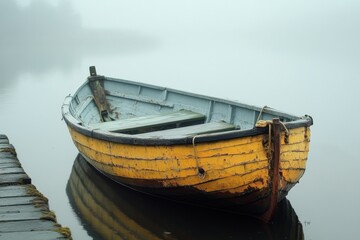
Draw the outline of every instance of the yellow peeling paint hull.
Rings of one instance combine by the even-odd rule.
[[[220,207],[231,210],[238,208],[241,212],[260,213],[266,210],[268,203],[267,199],[271,193],[270,189],[271,181],[267,146],[263,143],[268,138],[268,134],[205,143],[181,145],[159,146],[146,146],[125,144],[101,140],[87,136],[69,128],[73,140],[80,153],[96,168],[114,180],[140,190],[148,192],[204,204],[213,207]],[[306,127],[290,129],[288,139],[285,144],[285,133],[281,137],[279,192],[278,198],[279,202],[287,193],[301,178],[305,170],[309,149],[310,129]],[[205,174],[200,176],[198,172],[199,167],[203,169]]]

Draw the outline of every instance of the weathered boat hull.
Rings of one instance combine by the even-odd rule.
[[[101,82],[104,101],[108,101],[107,105],[96,104],[96,96],[93,91],[95,100],[92,104],[87,94],[91,93],[84,84],[73,98],[67,98],[63,106],[63,115],[73,140],[80,153],[97,169],[115,181],[140,191],[164,197],[251,215],[267,220],[271,219],[276,205],[299,180],[304,173],[309,150],[311,118],[306,116],[299,118],[272,110],[266,110],[232,102],[208,98],[203,96],[173,91],[174,96],[181,106],[177,107],[176,102],[170,102],[169,89],[158,89],[152,86],[139,84],[144,88],[150,88],[143,92],[157,91],[166,92],[167,99],[159,104],[169,111],[177,108],[186,109],[205,114],[208,122],[230,119],[229,124],[240,125],[239,129],[230,130],[206,134],[196,134],[177,137],[161,137],[174,130],[156,130],[159,136],[149,136],[143,133],[125,133],[109,131],[96,127],[101,120],[101,115],[114,105],[129,102],[114,115],[131,115],[128,105],[134,108],[134,115],[139,115],[139,107],[143,108],[142,116],[156,112],[157,101],[146,101],[142,98],[140,90],[133,96],[127,93],[117,94],[121,99],[114,99],[109,92],[115,90],[107,88],[108,80],[112,89],[117,83],[123,87],[138,84],[133,82],[101,78]],[[197,108],[182,104],[187,98],[198,99]],[[257,123],[260,118],[266,123],[261,127],[248,127]],[[216,108],[214,101],[229,107]],[[238,120],[243,115],[254,122]],[[202,108],[208,105],[212,105],[206,114]],[[112,128],[115,122],[111,121],[106,125]],[[225,113],[227,108],[231,109],[227,116]],[[179,128],[183,135],[185,128]],[[242,129],[242,124],[248,128]],[[145,117],[140,117],[142,122]],[[88,91],[85,95],[82,91]]]
[[[137,193],[112,182],[100,174],[79,155],[75,160],[67,187],[67,192],[71,205],[86,227],[91,225],[91,229],[87,229],[92,238],[113,239],[224,239],[230,238],[238,239],[294,239],[299,240],[304,239],[302,227],[294,210],[288,200],[284,199],[279,205],[271,224],[266,224],[247,217],[215,211],[187,205],[175,203]]]
[[[270,187],[271,183],[269,172],[270,167],[267,155],[267,151],[263,144],[264,139],[268,135],[261,135],[229,140],[197,144],[196,149],[199,165],[203,167],[206,173],[204,177],[199,176],[197,162],[194,155],[194,148],[192,144],[172,146],[139,146],[105,141],[83,135],[70,128],[70,132],[73,140],[80,153],[94,166],[109,177],[116,181],[141,191],[185,201],[189,201],[203,205],[251,214],[255,213],[260,215],[267,210],[271,193]],[[281,148],[279,190],[278,200],[282,199],[287,193],[300,179],[305,171],[309,148],[310,129],[306,127],[290,130],[289,143],[285,144],[284,133],[281,139]]]

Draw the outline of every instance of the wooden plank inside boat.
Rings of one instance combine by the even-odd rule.
[[[146,132],[152,130],[160,130],[169,128],[174,127],[181,126],[198,123],[202,123],[205,119],[204,115],[190,111],[184,110],[180,110],[182,111],[152,115],[143,116],[130,118],[116,121],[96,123],[97,124],[90,124],[90,127],[106,131],[118,132],[127,133],[139,133]]]
[[[218,132],[234,130],[235,126],[231,124],[224,122],[210,122],[212,123],[199,124],[191,126],[183,127],[172,129],[165,130],[146,133],[142,134],[141,134],[136,135],[142,137],[159,138],[172,138],[174,137],[179,138],[177,137],[193,136],[203,134],[213,133]]]

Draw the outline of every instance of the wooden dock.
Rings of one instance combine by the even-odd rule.
[[[17,157],[15,149],[10,143],[6,135],[0,135],[0,240],[39,240],[62,239],[72,239],[71,234],[69,229],[58,224],[54,212],[49,210],[48,199],[39,192],[34,185],[31,184],[31,180],[22,167]]]

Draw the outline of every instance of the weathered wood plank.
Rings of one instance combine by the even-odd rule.
[[[39,204],[47,204],[47,202],[46,198],[44,199],[34,196],[27,196],[25,197],[9,197],[1,198],[0,205],[1,206],[11,206],[20,205]]]
[[[4,135],[0,134],[0,144],[9,144],[9,141],[6,135]]]
[[[0,160],[1,162],[9,159],[18,161],[15,155],[9,152],[0,152]]]
[[[9,152],[14,154],[15,156],[16,154],[16,152],[14,146],[11,144],[0,144],[0,153],[3,152]]]
[[[19,167],[8,167],[0,166],[3,168],[0,168],[0,175],[11,174],[21,174],[25,173],[23,168]]]
[[[11,185],[9,186],[0,186],[0,195],[2,198],[9,197],[32,196],[36,196],[40,195],[40,193],[36,194],[36,188],[32,185]]]
[[[60,227],[59,224],[55,223],[51,221],[43,220],[26,220],[22,221],[17,221],[5,222],[0,224],[0,233],[3,232],[17,232],[38,231],[43,231],[48,230],[48,231],[52,230],[55,231]]]
[[[227,131],[234,130],[235,126],[231,124],[223,122],[213,122],[211,123],[199,124],[191,126],[177,128],[165,130],[150,132],[142,134],[138,134],[137,136],[154,138],[172,138],[170,137],[176,138],[188,136],[193,136],[201,134],[218,132],[223,131]]]
[[[56,240],[69,239],[60,233],[55,231],[30,231],[26,232],[14,232],[0,233],[0,239],[13,240],[25,240],[23,239],[30,240]]]
[[[201,121],[205,119],[205,116],[201,114],[189,111],[182,110],[182,111],[160,114],[143,116],[126,119],[115,121],[98,123],[89,125],[93,128],[108,131],[130,131],[136,129],[151,127],[165,126],[169,125],[195,121]]]
[[[4,143],[0,144],[0,149],[15,149],[13,145],[9,143]]]
[[[27,184],[31,183],[31,179],[29,177],[26,173],[21,173],[19,174],[6,174],[0,175],[0,185],[4,185],[21,184]]]
[[[18,162],[13,161],[9,160],[10,161],[4,161],[4,162],[0,160],[0,169],[8,168],[21,167],[21,164]]]
[[[70,229],[61,227],[56,221],[56,217],[54,213],[49,210],[48,199],[41,194],[31,182],[31,180],[25,172],[16,156],[16,150],[9,142],[6,136],[0,134],[0,239],[14,240],[15,239],[39,240],[62,239],[71,239]]]
[[[25,189],[3,189],[5,190],[1,189],[4,187],[0,187],[0,196],[1,198],[16,197],[24,196],[28,196],[28,195]],[[1,207],[1,202],[0,205]],[[5,199],[1,199],[3,200]]]
[[[4,206],[0,206],[0,215],[3,214],[14,214],[28,212],[34,212],[45,211],[49,211],[49,209],[47,205],[45,204],[39,205],[41,204],[36,205],[36,206],[32,204],[30,205],[22,205]]]
[[[8,139],[4,139],[0,138],[0,144],[9,144],[9,143]]]
[[[7,185],[26,184],[31,183],[31,180],[21,167],[21,165],[19,161],[16,156],[16,151],[13,145],[8,143],[0,143],[0,186]],[[1,139],[5,139],[3,136]]]
[[[43,216],[42,212],[38,211],[34,211],[30,212],[28,211],[26,212],[13,211],[5,213],[0,213],[0,223],[3,222],[15,221],[30,220],[35,220],[42,219]]]

